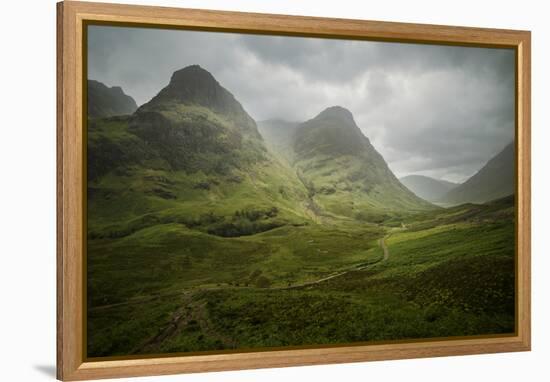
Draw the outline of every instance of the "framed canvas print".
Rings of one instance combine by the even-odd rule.
[[[70,380],[530,350],[530,32],[518,31],[75,2],[58,3],[58,379]]]

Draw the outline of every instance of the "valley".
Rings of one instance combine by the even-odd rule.
[[[98,110],[88,119],[87,349],[89,357],[291,347],[508,333],[514,332],[515,315],[514,272],[515,199],[508,191],[484,203],[463,202],[453,207],[441,208],[415,195],[396,178],[383,158],[357,126],[351,112],[340,106],[329,107],[303,123],[286,123],[278,135],[279,120],[258,126],[239,102],[204,69],[195,65],[174,72],[169,84],[150,101],[125,115]]]

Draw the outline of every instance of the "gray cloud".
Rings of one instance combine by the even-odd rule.
[[[279,118],[301,121],[311,118],[328,106],[341,105],[351,110],[360,128],[382,154],[398,176],[417,173],[460,182],[470,176],[514,138],[514,73],[515,59],[514,50],[341,40],[293,37],[245,35],[222,33],[91,26],[88,35],[88,76],[110,86],[119,85],[140,104],[145,103],[167,84],[173,71],[192,64],[198,64],[211,72],[223,86],[230,90],[256,120]]]

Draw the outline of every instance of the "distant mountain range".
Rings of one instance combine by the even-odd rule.
[[[440,202],[443,197],[451,190],[459,185],[458,183],[454,183],[421,175],[409,175],[399,179],[406,187],[418,196],[425,200],[435,203]]]
[[[124,93],[121,87],[108,87],[102,83],[94,80],[88,80],[87,85],[87,95],[88,117],[91,118],[100,118],[121,115],[126,115],[134,113],[137,109],[137,105],[134,99]]]

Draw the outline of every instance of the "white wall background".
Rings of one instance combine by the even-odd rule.
[[[0,41],[0,234],[0,360],[0,381],[53,381],[55,361],[55,0],[28,0],[3,2]],[[544,1],[470,0],[451,1],[421,0],[389,0],[365,2],[349,0],[328,1],[314,0],[233,0],[146,1],[132,0],[137,4],[157,5],[364,19],[519,29],[527,29],[533,31],[533,84],[532,88],[533,126],[533,351],[528,353],[490,355],[277,369],[201,374],[139,379],[143,381],[185,381],[189,382],[310,380],[321,381],[345,380],[350,381],[376,380],[441,381],[489,380],[508,381],[547,381],[549,374],[545,364],[550,358],[550,311],[548,293],[550,289],[550,257],[546,235],[550,205],[550,182],[547,169],[550,161],[550,120],[549,115],[550,25]]]

